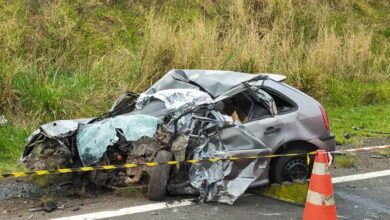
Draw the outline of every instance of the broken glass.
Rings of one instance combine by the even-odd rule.
[[[119,139],[117,134],[124,136],[127,141],[135,141],[145,136],[152,137],[156,133],[157,125],[161,123],[161,121],[154,117],[146,115],[123,115],[105,119],[104,120],[88,124],[80,124],[77,135],[77,146],[82,164],[86,166],[96,163],[102,156],[107,149],[107,147],[116,143]]]
[[[198,90],[192,89],[168,89],[166,90],[162,90],[150,95],[145,93],[141,94],[137,101],[136,108],[141,109],[153,98],[158,99],[164,102],[165,106],[168,110],[177,109],[183,105],[196,106],[213,102],[213,99],[206,93]]]

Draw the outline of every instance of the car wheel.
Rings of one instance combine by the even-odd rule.
[[[170,171],[170,165],[166,164],[167,165],[160,165],[153,167],[151,172],[149,185],[148,186],[147,193],[147,197],[152,200],[163,200],[166,196],[166,189]],[[164,163],[173,159],[172,153],[163,150],[158,152],[155,161],[159,163]]]
[[[310,165],[307,164],[307,159],[306,155],[300,156],[288,156],[275,158],[270,168],[270,178],[271,182],[281,183],[285,181],[292,181],[298,179],[304,180],[305,179],[309,179],[311,174],[313,163],[313,156],[311,156]],[[307,153],[308,151],[301,149],[293,149],[283,152],[282,154],[294,153],[303,154]]]

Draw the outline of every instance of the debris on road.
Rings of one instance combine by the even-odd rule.
[[[0,182],[0,201],[3,200],[15,198],[38,198],[42,196],[43,194],[43,190],[39,187],[33,184],[27,182],[21,181],[17,181],[19,182],[13,182],[9,183],[5,182]]]
[[[36,212],[44,210],[44,207],[34,207],[36,208],[31,208],[27,210],[30,212]]]
[[[372,155],[369,157],[376,159],[385,159],[386,157],[387,156],[377,155]]]
[[[349,139],[351,136],[352,135],[348,132],[345,132],[343,135],[345,139]]]
[[[70,210],[72,211],[76,211],[80,210],[80,207],[78,206],[75,207]]]

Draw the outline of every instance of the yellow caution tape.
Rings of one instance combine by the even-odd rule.
[[[145,165],[151,167],[159,165],[159,163],[155,162],[147,162],[149,163],[145,163]]]
[[[68,173],[72,172],[72,170],[67,168],[63,168],[65,169],[58,169],[57,171],[60,173]]]
[[[135,168],[141,166],[145,166],[152,167],[160,165],[173,165],[181,163],[181,161],[173,161],[168,161],[164,163],[153,162],[149,162],[140,164],[133,164],[111,165],[107,165],[94,167],[90,166],[75,168],[62,168],[50,170],[41,170],[26,172],[15,172],[0,174],[0,177],[4,178],[13,177],[22,177],[34,175],[39,175],[60,174],[76,172],[87,172],[97,170],[111,170],[120,169]],[[214,163],[220,161],[234,161],[242,159],[249,159],[256,160],[254,159],[281,157],[302,156],[306,155],[306,161],[309,166],[310,162],[310,155],[314,155],[317,151],[312,152],[299,154],[300,153],[283,154],[263,155],[237,156],[231,156],[227,158],[222,158],[216,157],[201,159],[194,159],[182,161],[189,164],[193,164],[205,162],[210,162]],[[377,146],[358,148],[334,151],[328,153],[340,153],[360,151],[366,151],[374,149],[379,149],[390,148],[390,145],[385,145],[381,146]]]
[[[96,170],[92,167],[82,167],[81,166],[80,171],[85,171],[83,172],[87,171],[91,171]]]
[[[188,163],[192,164],[200,162],[200,160],[197,160],[193,159],[191,160],[187,160]]]
[[[307,161],[307,165],[311,164],[310,163],[310,154],[307,154],[306,157]]]
[[[103,169],[116,169],[116,166],[112,165],[105,165],[107,166],[102,166]]]
[[[221,160],[221,158],[209,158],[210,163],[211,162],[215,162],[219,160]]]
[[[45,175],[49,174],[49,171],[47,170],[38,170],[34,172],[38,175]]]
[[[128,168],[133,168],[139,166],[136,164],[124,164],[123,167]]]
[[[227,159],[231,161],[241,159],[237,157],[230,157]]]
[[[22,172],[16,172],[11,174],[15,176],[15,177],[19,177],[26,176],[26,173]]]

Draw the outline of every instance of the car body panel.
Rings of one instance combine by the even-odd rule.
[[[283,142],[284,144],[286,130],[285,132],[285,126],[283,122],[279,117],[277,114],[276,116],[249,122],[243,125],[244,126],[260,140],[262,141],[267,148],[272,149],[279,147]]]

